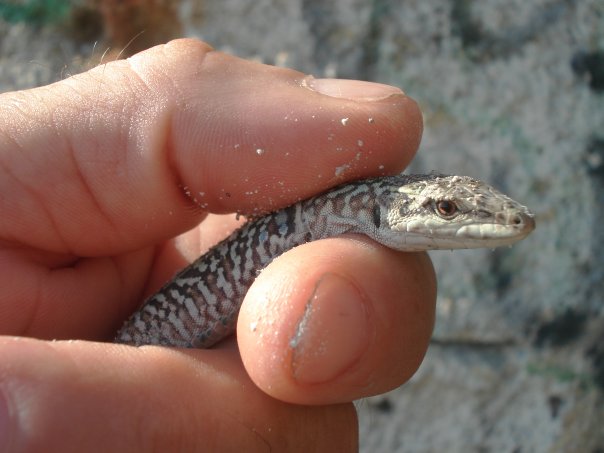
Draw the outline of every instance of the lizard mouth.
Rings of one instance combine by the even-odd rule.
[[[487,247],[505,245],[510,244],[524,238],[534,230],[536,225],[535,220],[533,215],[527,212],[517,212],[507,216],[506,219],[500,222],[471,224],[460,227],[455,236],[465,242],[470,241],[482,241],[482,244]],[[477,243],[476,247],[480,246]]]

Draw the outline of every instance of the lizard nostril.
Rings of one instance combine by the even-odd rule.
[[[535,221],[532,215],[524,213],[518,213],[513,216],[511,220],[514,225],[519,227],[528,231],[532,231],[535,227]]]

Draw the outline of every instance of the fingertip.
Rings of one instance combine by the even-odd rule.
[[[426,254],[396,253],[363,239],[355,240],[338,238],[309,244],[286,254],[264,270],[250,290],[241,311],[238,326],[238,340],[244,364],[253,381],[266,392],[279,399],[302,404],[315,404],[345,401],[383,392],[398,386],[410,378],[421,362],[427,348],[434,321],[435,282],[432,264]]]
[[[248,212],[264,211],[281,207],[345,181],[397,172],[405,167],[417,151],[422,131],[422,116],[416,103],[398,88],[369,82],[329,79],[329,89],[318,79],[320,90],[308,85],[311,77],[291,69],[268,66],[215,51],[207,54],[195,71],[179,72],[174,82],[187,97],[179,100],[172,122],[171,157],[180,180],[192,190],[202,205],[215,212],[237,211]],[[342,85],[339,95],[337,85]]]
[[[320,276],[304,307],[304,312],[298,321],[289,343],[291,350],[291,367],[292,375],[296,382],[305,385],[321,384],[336,379],[354,365],[369,346],[369,340],[375,336],[374,325],[371,321],[371,311],[368,305],[367,297],[363,290],[347,277],[334,272],[329,272]]]

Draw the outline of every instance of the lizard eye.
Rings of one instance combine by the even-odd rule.
[[[455,203],[447,200],[441,200],[436,203],[436,209],[439,215],[446,218],[452,218],[459,211]]]

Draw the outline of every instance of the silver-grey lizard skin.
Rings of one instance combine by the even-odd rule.
[[[179,273],[146,302],[124,325],[114,341],[138,346],[148,344],[181,347],[208,348],[234,331],[240,306],[247,291],[259,272],[280,254],[298,245],[315,240],[350,233],[364,234],[376,241],[393,249],[402,251],[494,247],[511,244],[527,236],[535,227],[533,214],[525,207],[483,182],[468,177],[431,174],[427,175],[400,175],[352,182],[335,188],[327,192],[248,222]]]

